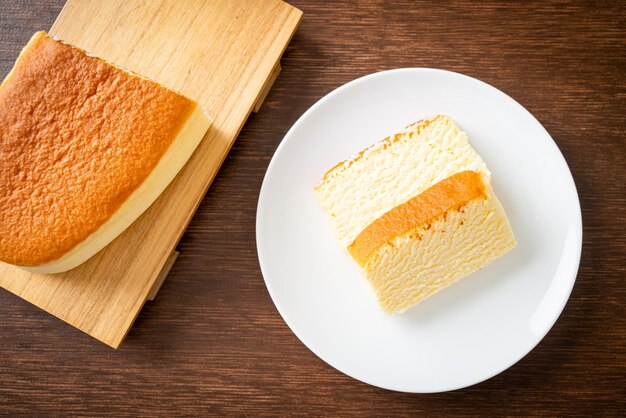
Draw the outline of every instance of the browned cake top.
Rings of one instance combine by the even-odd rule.
[[[480,174],[472,171],[464,171],[455,174],[437,183],[418,195],[392,209],[374,221],[362,231],[348,249],[355,260],[361,265],[365,265],[370,255],[380,246],[391,241],[396,237],[421,227],[425,228],[433,222],[442,218],[451,211],[460,209],[474,199],[487,197],[486,189]]]
[[[81,50],[54,40],[43,32],[36,33],[21,53],[13,69],[0,87],[0,260],[14,264],[28,266],[44,264],[57,259],[81,242],[105,223],[148,176],[166,151],[196,106],[194,102],[156,83],[125,71],[97,58],[88,56]]]

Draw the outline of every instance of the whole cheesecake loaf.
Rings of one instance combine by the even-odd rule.
[[[516,246],[516,242],[505,213],[490,185],[490,173],[482,160],[469,144],[466,136],[452,119],[446,116],[437,116],[411,125],[331,169],[316,188],[317,195],[339,240],[358,264],[374,289],[381,307],[388,312],[402,312],[474,271],[483,267]]]
[[[104,247],[132,223],[160,194],[188,160],[210,125],[210,119],[195,102],[157,83],[89,55],[79,49],[54,39],[43,32],[38,32],[31,39],[0,87],[0,260],[35,271],[51,273],[70,269],[82,263]]]

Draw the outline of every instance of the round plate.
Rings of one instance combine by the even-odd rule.
[[[441,392],[473,385],[502,372],[526,355],[549,331],[564,307],[573,287],[579,264],[582,241],[581,211],[575,185],[563,156],[543,126],[516,101],[490,85],[461,74],[441,70],[417,68],[386,71],[357,79],[335,90],[313,105],[292,127],[276,151],[265,176],[258,202],[256,232],[259,261],[269,293],[286,323],[309,349],[336,369],[363,382],[391,390],[410,392]],[[414,121],[443,113],[454,118],[468,135],[470,142],[491,170],[493,187],[508,215],[518,242],[516,249],[403,314],[389,315],[380,310],[371,289],[345,251],[338,245],[312,189],[331,166]]]

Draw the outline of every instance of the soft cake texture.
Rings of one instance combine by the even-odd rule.
[[[482,160],[470,146],[465,135],[450,117],[438,116],[430,120],[421,121],[369,148],[356,157],[340,164],[328,172],[315,190],[341,242],[360,267],[374,289],[381,307],[387,312],[402,312],[474,271],[484,267],[516,246],[516,241],[505,213],[490,185],[490,173]],[[350,204],[342,200],[338,192],[345,193]]]
[[[337,238],[343,246],[349,245],[366,226],[392,208],[415,196],[434,184],[460,171],[469,170],[483,173],[490,178],[490,173],[485,164],[468,143],[466,135],[450,117],[440,115],[431,119],[419,121],[368,148],[352,158],[340,163],[328,171],[316,189],[317,196],[327,214]]]
[[[478,199],[483,199],[487,197],[486,187],[478,173],[470,171],[465,171],[450,176],[409,200],[395,207],[367,226],[356,238],[348,248],[352,256],[361,266],[365,265],[370,256],[381,246],[391,241],[400,235],[410,233],[417,238],[420,234],[413,233],[417,229],[427,227],[444,215],[453,211],[457,211],[472,201]]]
[[[105,246],[137,218],[160,194],[186,162],[209,127],[210,120],[193,101],[154,82],[129,72],[38,32],[31,39],[0,88],[0,260],[44,272],[56,272],[75,267]]]
[[[407,202],[391,210],[366,228],[349,248],[350,253],[361,266],[375,291],[380,305],[387,312],[402,312],[474,271],[485,266],[514,247],[516,243],[504,211],[488,185],[480,174],[472,171],[464,171],[448,177]]]

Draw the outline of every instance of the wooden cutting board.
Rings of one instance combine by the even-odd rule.
[[[0,262],[0,286],[107,344],[117,349],[146,301],[155,294],[175,258],[174,249],[250,112],[257,110],[280,70],[279,61],[302,16],[299,10],[279,0],[68,0],[50,31],[55,36],[114,63],[155,80],[197,101],[213,119],[213,124],[188,163],[157,201],[126,231],[89,261],[70,272],[52,275],[33,274]]]

